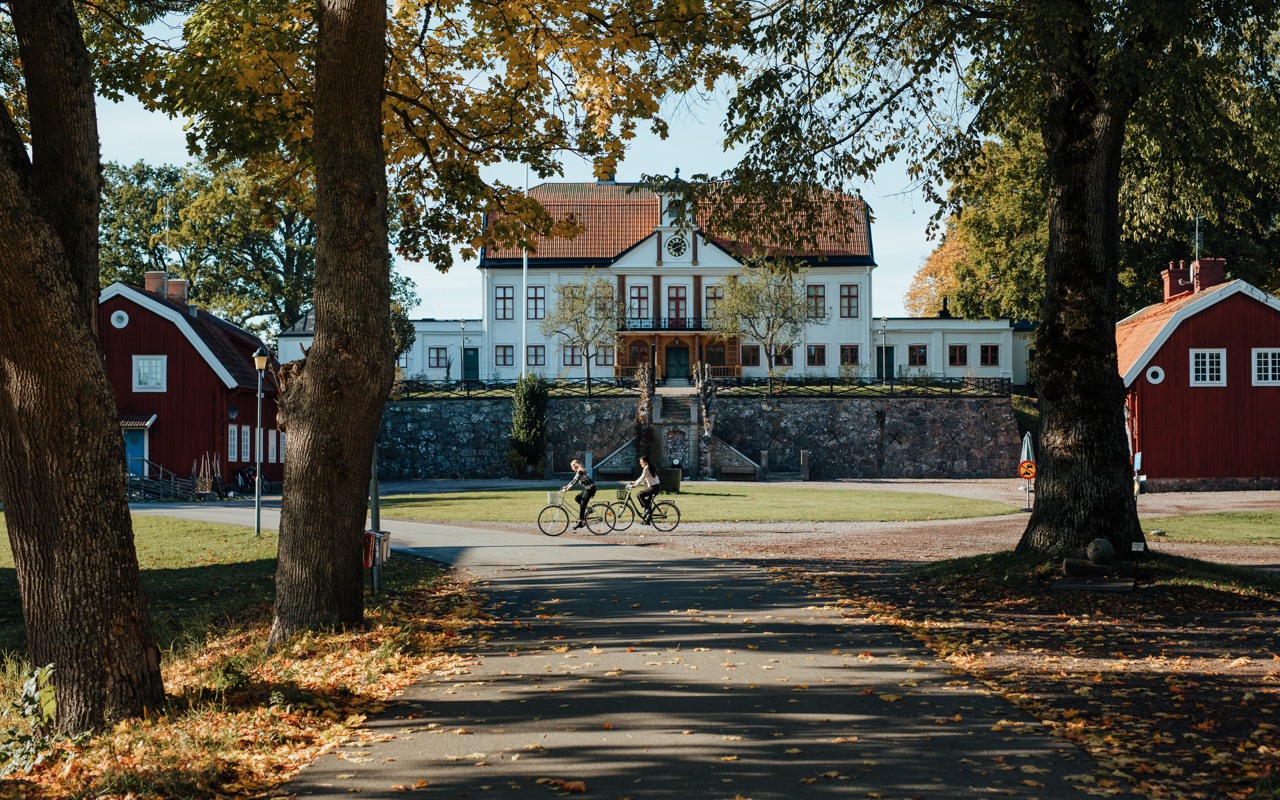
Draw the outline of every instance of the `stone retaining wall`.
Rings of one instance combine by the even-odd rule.
[[[812,478],[976,478],[1013,476],[1020,444],[1009,398],[867,399],[829,399],[731,398],[718,398],[715,434],[750,458],[758,458],[761,450],[768,450],[770,471],[799,472],[799,451],[810,450]],[[490,478],[509,474],[506,457],[511,418],[511,400],[461,398],[388,403],[379,435],[379,472],[383,479]],[[596,462],[624,443],[633,433],[636,398],[613,398],[551,398],[548,411],[549,440],[556,472],[567,472],[567,461],[591,449]],[[685,465],[697,468],[692,457]]]
[[[810,477],[814,479],[862,478],[984,478],[1013,476],[1019,453],[1020,441],[1009,398],[845,399],[720,398],[717,402],[716,434],[749,457],[757,458],[761,450],[768,450],[770,472],[800,472],[800,450],[811,451]]]
[[[508,440],[512,419],[511,399],[456,398],[425,401],[390,402],[385,408],[379,433],[379,475],[386,480],[404,480],[438,478],[487,478],[510,475],[507,463]],[[548,404],[548,435],[556,472],[569,472],[568,460],[583,457],[586,449],[591,447],[597,459],[623,444],[633,433],[636,400],[632,398],[550,398]]]

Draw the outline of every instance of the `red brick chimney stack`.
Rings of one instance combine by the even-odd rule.
[[[1221,258],[1201,258],[1191,264],[1196,292],[1203,291],[1223,283],[1226,260]]]
[[[148,292],[163,296],[167,294],[167,276],[165,271],[147,271],[144,275],[144,288]]]
[[[174,303],[185,307],[187,305],[188,287],[188,281],[179,279],[169,279],[167,282],[167,296]]]
[[[1175,267],[1174,262],[1170,261],[1168,268],[1161,272],[1164,291],[1164,302],[1168,302],[1192,290],[1191,272],[1186,266],[1185,261],[1179,263],[1179,266]]]

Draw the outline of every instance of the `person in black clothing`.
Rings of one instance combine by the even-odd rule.
[[[585,515],[590,502],[596,493],[595,483],[585,469],[581,462],[575,459],[569,464],[574,471],[574,479],[561,490],[567,492],[576,485],[580,485],[583,489],[575,496],[579,506],[579,517],[574,529],[582,528],[585,524]]]

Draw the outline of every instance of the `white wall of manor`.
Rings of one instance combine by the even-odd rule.
[[[885,366],[896,375],[927,373],[952,377],[1015,377],[1014,339],[1008,321],[896,318],[872,318],[872,267],[817,264],[810,268],[806,284],[814,289],[824,310],[824,323],[808,325],[803,342],[794,349],[789,374],[817,377],[848,375],[877,376]],[[415,320],[416,341],[397,365],[405,377],[438,380],[460,378],[470,350],[479,380],[519,378],[524,361],[529,372],[552,378],[584,379],[588,365],[570,363],[558,337],[548,338],[541,333],[541,320],[554,305],[559,286],[581,282],[585,270],[579,267],[557,269],[530,266],[526,284],[518,267],[482,269],[483,312],[478,320]],[[740,263],[702,237],[676,255],[658,243],[670,241],[675,229],[662,228],[598,272],[614,283],[623,275],[629,317],[672,317],[705,315],[708,293],[740,267]],[[589,368],[593,377],[612,376],[614,354],[606,351],[594,357]],[[768,370],[761,353],[759,366],[742,366],[745,377],[764,377]],[[301,352],[302,341],[281,339],[281,361],[291,360],[285,350]],[[695,276],[700,277],[701,303],[694,303]],[[660,276],[660,297],[654,297],[654,276]],[[757,341],[743,340],[742,347],[759,350]],[[671,305],[683,295],[683,311]],[[528,315],[522,336],[522,310]]]

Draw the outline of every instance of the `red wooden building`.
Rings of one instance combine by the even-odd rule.
[[[253,355],[264,344],[254,335],[188,303],[186,280],[168,280],[164,272],[147,272],[145,290],[116,282],[101,292],[97,322],[108,373],[117,400],[130,472],[155,477],[159,466],[182,477],[192,476],[195,465],[207,455],[217,459],[224,482],[231,483],[237,471],[254,463],[254,434],[257,423],[257,375]],[[282,479],[285,435],[277,430],[273,358],[263,380],[262,425],[262,463],[264,476],[273,482]]]
[[[1223,282],[1225,259],[1201,259],[1188,266],[1183,262],[1164,271],[1164,301],[1126,318],[1117,325],[1118,366],[1127,388],[1126,410],[1133,452],[1141,455],[1140,469],[1152,490],[1243,487],[1280,487],[1280,300],[1240,280]]]

